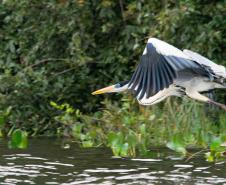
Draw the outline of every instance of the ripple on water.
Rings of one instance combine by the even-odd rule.
[[[77,179],[73,182],[67,183],[62,183],[62,185],[70,185],[85,184],[89,184],[93,182],[97,182],[96,181],[101,179],[102,178],[93,177],[89,177],[85,179]]]
[[[179,168],[189,168],[193,167],[193,165],[181,164],[176,164],[178,165],[174,165],[174,167]]]
[[[155,162],[164,161],[161,159],[141,159],[137,158],[136,159],[132,159],[130,160],[135,161],[148,162]]]
[[[66,150],[60,148],[61,144],[57,145],[45,140],[45,142],[33,144],[31,148],[27,150],[8,150],[6,146],[5,152],[1,150],[0,163],[0,184],[8,185],[21,184],[62,184],[66,185],[81,184],[101,184],[105,185],[116,184],[122,185],[133,184],[188,184],[221,184],[226,183],[226,168],[225,162],[219,162],[214,164],[205,162],[205,159],[201,158],[197,160],[197,158],[192,159],[188,162],[185,162],[184,158],[174,156],[169,152],[170,156],[166,157],[166,154],[162,155],[164,157],[152,158],[140,158],[132,159],[117,157],[112,157],[108,149],[80,149],[79,147],[72,144],[70,148]],[[19,152],[15,154],[10,154],[16,151]]]
[[[26,167],[24,168],[31,169],[39,169],[37,170],[44,169],[49,169],[56,170],[57,168],[55,166],[45,165],[29,164],[28,164],[24,166]]]
[[[145,179],[150,180],[154,180],[159,178],[155,176],[154,176],[149,173],[136,173],[138,174],[126,175],[114,178],[117,180],[132,180],[143,179],[143,180]]]
[[[62,166],[73,167],[74,165],[73,164],[69,164],[57,162],[43,162],[46,164],[58,165]]]
[[[46,160],[44,161],[48,160],[48,159],[40,157],[36,157],[32,156],[29,154],[12,154],[8,155],[4,155],[2,156],[6,158],[4,159],[10,160],[14,160],[22,158],[21,159],[23,158],[24,159],[39,160]]]
[[[42,176],[46,176],[45,174],[41,174],[39,170],[29,170],[31,169],[27,170],[23,168],[25,167],[17,165],[15,166],[0,166],[0,175],[1,177],[14,176],[28,176],[33,177]]]
[[[133,172],[138,170],[136,169],[88,169],[84,170],[84,172],[93,173],[120,173]]]

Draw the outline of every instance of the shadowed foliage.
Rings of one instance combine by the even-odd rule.
[[[143,0],[72,0],[68,1],[62,0],[39,1],[33,0],[2,0],[0,6],[0,86],[0,96],[1,114],[5,124],[1,124],[1,133],[7,135],[17,128],[25,130],[31,135],[59,135],[70,134],[72,126],[76,121],[65,125],[64,122],[54,119],[64,114],[65,107],[55,107],[62,104],[70,105],[76,110],[82,111],[83,115],[91,115],[97,119],[99,114],[106,117],[106,112],[95,112],[104,105],[98,103],[105,99],[120,100],[120,95],[92,97],[89,93],[108,84],[130,79],[138,62],[149,37],[156,37],[166,41],[182,49],[190,49],[200,53],[219,64],[226,65],[225,57],[226,34],[225,19],[226,21],[225,1],[195,0],[173,1],[155,0],[151,1]],[[221,111],[207,110],[200,108],[200,116],[208,114],[208,120],[215,120],[214,124],[218,124]],[[169,113],[169,109],[163,109],[164,103],[156,106],[159,111],[155,112],[160,122],[164,125],[164,115]],[[219,101],[224,102],[224,91],[215,94]],[[139,114],[139,108],[131,108],[128,118],[134,114]],[[121,103],[111,105],[120,111]],[[187,112],[188,116],[193,117],[193,113]],[[116,136],[110,135],[109,142]],[[200,124],[194,118],[194,124]],[[171,106],[181,106],[180,103]],[[54,107],[51,101],[56,102]],[[123,145],[124,152],[127,146]],[[211,111],[215,113],[207,114]],[[81,119],[76,116],[76,120]]]

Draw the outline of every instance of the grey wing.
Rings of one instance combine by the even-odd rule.
[[[205,57],[193,51],[186,49],[184,49],[183,52],[185,54],[193,60],[200,64],[201,65],[205,68],[207,69],[205,70],[209,70],[209,71],[213,76],[217,76],[226,78],[226,71],[225,67],[217,64]]]
[[[171,45],[159,40],[155,39],[148,42],[144,52],[136,69],[129,83],[128,88],[134,92],[136,97],[140,100],[145,97],[148,98],[154,95],[165,88],[167,88],[172,84],[177,77],[179,71],[190,69],[194,71],[200,71],[204,74],[207,73],[199,64],[191,60],[180,50]]]
[[[211,66],[213,67],[217,65],[218,64],[216,64],[207,58],[197,53],[190,50],[184,49],[183,52],[185,54],[191,58],[193,60],[203,65],[211,67]]]

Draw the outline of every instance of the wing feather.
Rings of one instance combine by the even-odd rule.
[[[177,76],[175,72],[167,62],[165,62],[164,65],[164,70],[165,72],[168,76],[168,81],[169,79],[168,83],[171,84],[173,83],[173,81]]]
[[[156,87],[155,76],[156,68],[156,64],[153,64],[152,71],[151,69],[152,75],[151,74],[152,82],[151,88],[152,87],[151,91],[151,95],[150,96],[156,92]]]
[[[135,95],[138,99],[148,98],[154,95],[165,88],[168,88],[172,84],[173,84],[178,75],[178,72],[184,70],[203,71],[202,75],[208,74],[205,68],[204,68],[198,63],[194,61],[180,50],[171,45],[167,43],[154,38],[149,39],[146,47],[141,58],[137,68],[129,83],[128,89],[135,91]]]
[[[157,72],[159,72],[160,76],[159,75],[160,79],[160,83],[159,85],[160,89],[158,90],[161,90],[165,88],[169,82],[168,80],[168,76],[164,68],[165,68],[165,62],[163,57],[160,57],[162,62],[158,63],[157,67],[158,66]]]
[[[198,63],[204,67],[208,70],[209,70],[209,72],[215,76],[226,78],[226,68],[224,66],[220,65],[217,64],[205,57],[201,55],[200,54],[190,50],[184,49],[183,52],[185,54],[190,57],[190,58]]]
[[[148,76],[147,85],[146,94],[146,98],[150,96],[151,92],[151,89],[155,89],[156,84],[154,83],[156,83],[154,77],[153,79],[154,73],[154,69],[155,65],[153,63],[152,67],[149,63],[148,65],[148,69],[151,68],[150,73],[148,70],[147,74]]]
[[[161,68],[161,63],[159,63],[159,64],[155,66],[156,70],[157,73],[158,71],[158,75],[155,75],[155,81],[156,87],[156,91],[157,93],[160,89],[160,76],[161,78],[159,70],[161,69],[160,66]]]
[[[142,71],[138,82],[138,83],[136,87],[138,88],[133,90],[135,90],[135,96],[137,96],[137,98],[140,93],[141,93],[142,89],[142,83],[141,83],[144,76],[143,77],[143,73]]]
[[[139,78],[140,78],[141,67],[139,64],[135,72],[134,79],[130,81],[129,85],[129,89],[130,88],[133,90],[135,90],[136,86],[137,88]]]
[[[147,89],[147,79],[148,75],[147,77],[148,69],[149,68],[145,68],[144,71],[142,82],[142,89],[141,93],[139,97],[139,99],[142,99],[144,96]]]

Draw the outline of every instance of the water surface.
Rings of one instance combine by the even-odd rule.
[[[151,158],[137,158],[133,159],[113,157],[111,151],[106,148],[79,148],[76,143],[70,143],[70,147],[64,144],[62,140],[50,139],[30,139],[29,148],[25,150],[8,149],[6,141],[0,140],[0,184],[8,185],[17,184],[63,184],[63,185],[78,184],[151,184],[226,184],[226,162],[210,163],[206,162],[202,156],[197,157],[187,162],[168,149],[153,149]]]

